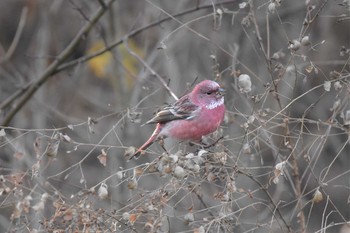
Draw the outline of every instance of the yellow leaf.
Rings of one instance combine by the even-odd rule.
[[[107,74],[108,67],[110,66],[112,60],[112,56],[111,52],[106,52],[102,54],[89,60],[88,63],[89,67],[97,78],[105,78]],[[91,54],[105,47],[104,43],[102,41],[98,41],[94,43],[93,43],[89,50],[88,49],[88,54]]]
[[[137,75],[141,67],[140,62],[132,55],[129,52],[123,44],[119,48],[120,53],[122,61],[122,64],[125,72],[124,76],[126,79],[128,88],[130,88],[133,86],[135,78]],[[141,58],[143,58],[144,54],[141,48],[136,44],[134,40],[130,39],[128,41],[128,47]]]

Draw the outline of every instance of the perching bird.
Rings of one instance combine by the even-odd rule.
[[[129,158],[137,157],[146,149],[156,141],[156,140],[168,137],[176,139],[180,141],[200,141],[202,137],[215,131],[220,125],[223,120],[225,112],[224,97],[224,89],[219,86],[215,81],[205,80],[195,86],[191,92],[185,95],[171,105],[166,107],[157,113],[156,116],[144,124],[148,124],[157,123],[156,128],[150,138]]]

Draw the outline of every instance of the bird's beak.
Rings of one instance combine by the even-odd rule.
[[[216,93],[217,98],[219,98],[225,95],[225,89],[221,88],[220,87]]]

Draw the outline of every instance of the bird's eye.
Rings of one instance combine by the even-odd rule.
[[[211,95],[213,93],[209,91],[205,93],[208,95]]]

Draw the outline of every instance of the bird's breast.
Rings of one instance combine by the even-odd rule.
[[[159,136],[171,137],[180,140],[192,140],[190,141],[200,140],[203,136],[211,133],[215,131],[220,125],[224,117],[225,112],[225,108],[224,103],[214,108],[209,108],[205,107],[201,108],[198,112],[196,116],[191,119],[175,120],[164,124],[162,129]]]

